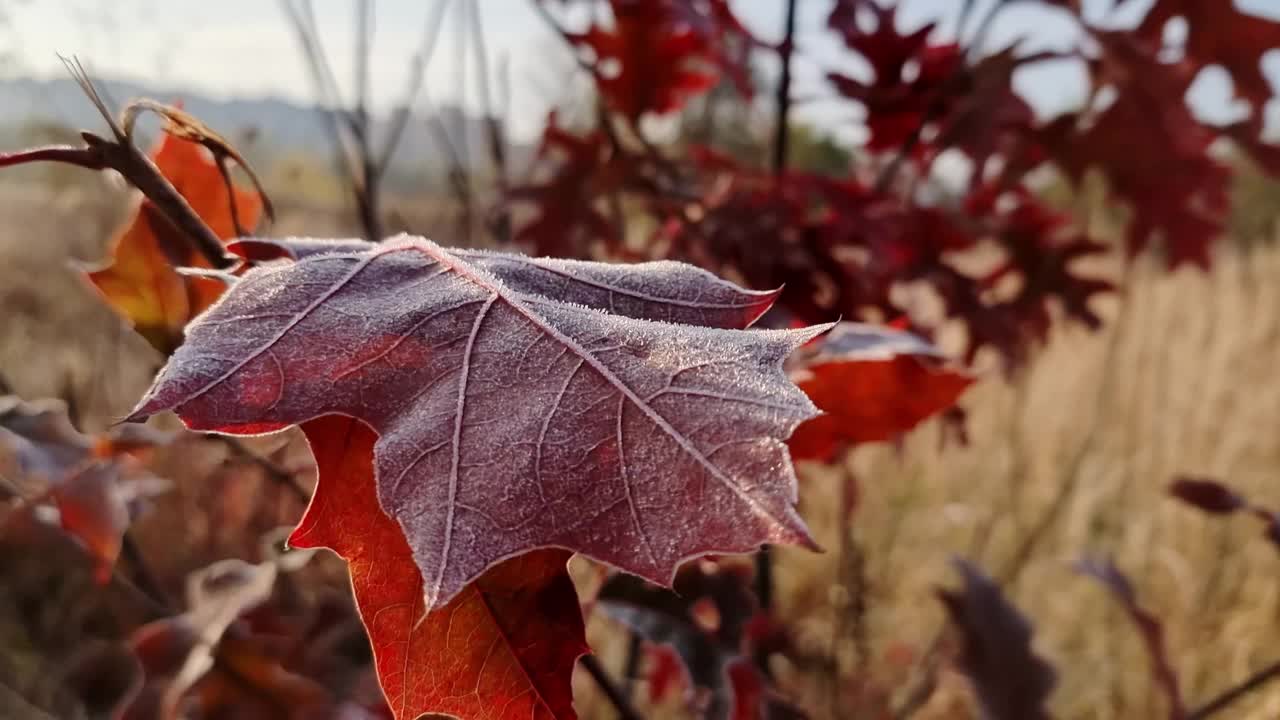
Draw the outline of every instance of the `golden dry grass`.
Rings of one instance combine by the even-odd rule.
[[[1104,302],[1108,329],[1097,333],[1063,326],[1026,370],[1010,379],[990,373],[966,396],[970,443],[939,448],[940,427],[926,424],[897,447],[860,447],[841,469],[803,467],[803,512],[828,552],[820,555],[785,550],[778,555],[781,613],[793,622],[804,663],[776,667],[778,678],[820,717],[849,717],[854,678],[869,674],[864,686],[893,688],[900,703],[920,672],[918,658],[938,638],[948,648],[935,588],[956,582],[947,559],[966,556],[1007,582],[1010,595],[1035,620],[1037,648],[1061,670],[1053,705],[1059,718],[1158,718],[1165,712],[1137,634],[1100,586],[1072,571],[1081,556],[1111,556],[1132,577],[1144,605],[1163,617],[1175,663],[1192,706],[1280,656],[1280,557],[1250,518],[1207,519],[1167,499],[1163,488],[1177,472],[1223,477],[1261,503],[1280,507],[1280,381],[1280,249],[1261,246],[1244,255],[1225,251],[1212,275],[1187,270],[1169,275],[1145,261],[1132,267],[1128,296]],[[6,188],[0,196],[0,372],[24,396],[71,394],[91,428],[125,412],[146,384],[158,358],[106,311],[63,265],[68,257],[97,258],[119,205],[96,200],[97,190],[62,198]],[[944,667],[939,688],[916,718],[970,717],[963,680]],[[1219,717],[1280,718],[1279,682]],[[845,469],[858,477],[858,512],[843,543],[837,517]],[[593,618],[590,631],[607,665],[618,668],[623,643],[609,622]],[[293,213],[280,224],[278,232],[331,233],[332,215]],[[609,716],[581,682],[584,716]]]
[[[1269,247],[1245,255],[1224,255],[1210,276],[1186,269],[1170,276],[1147,261],[1134,265],[1128,297],[1108,302],[1106,331],[1061,328],[1027,370],[1011,379],[987,375],[962,402],[969,411],[970,444],[939,449],[939,426],[920,428],[899,447],[867,447],[856,450],[846,463],[863,491],[850,536],[866,556],[867,627],[873,672],[897,643],[924,649],[936,638],[943,617],[932,591],[956,581],[947,561],[952,554],[970,558],[1007,583],[1011,596],[1037,623],[1037,648],[1060,668],[1060,684],[1052,699],[1059,718],[1164,717],[1163,701],[1149,679],[1148,662],[1136,632],[1099,585],[1072,570],[1081,557],[1112,557],[1136,584],[1142,603],[1164,619],[1171,654],[1192,707],[1279,657],[1280,593],[1274,579],[1280,559],[1252,518],[1209,519],[1168,499],[1164,490],[1174,474],[1189,473],[1221,477],[1264,504],[1280,507],[1276,470],[1280,467],[1280,365],[1280,253]],[[838,629],[848,636],[852,624],[836,619],[851,590],[839,581],[841,559],[836,513],[840,473],[818,468],[804,471],[804,513],[831,552],[821,557],[792,552],[784,557],[787,611],[797,615],[803,641],[820,650]],[[1279,685],[1221,715],[1236,718],[1280,718]],[[953,696],[965,690],[955,675],[945,674],[942,688],[917,717],[956,717]],[[857,661],[849,637],[836,641],[842,672],[852,676]]]

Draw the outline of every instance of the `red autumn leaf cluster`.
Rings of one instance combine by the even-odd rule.
[[[1212,11],[1187,0],[1159,0],[1135,30],[1102,29],[1078,3],[1042,2],[1045,13],[1071,13],[1082,30],[1078,48],[1054,53],[1021,51],[1016,44],[989,53],[986,33],[1004,2],[947,37],[932,23],[904,31],[894,2],[841,0],[832,6],[825,25],[870,69],[864,76],[833,70],[827,73],[833,97],[861,108],[865,144],[856,167],[835,178],[784,166],[761,168],[757,158],[736,158],[704,148],[665,148],[646,138],[637,116],[675,111],[694,94],[705,98],[711,81],[678,61],[657,66],[642,49],[740,34],[741,24],[728,13],[701,12],[698,22],[629,24],[638,9],[675,18],[678,8],[703,6],[690,2],[614,3],[609,48],[632,48],[586,59],[604,102],[596,127],[585,130],[576,144],[608,148],[608,152],[562,159],[543,153],[534,183],[522,185],[506,200],[530,208],[537,219],[516,230],[516,239],[535,252],[634,259],[636,248],[623,242],[623,213],[647,215],[654,236],[641,255],[689,260],[761,287],[785,286],[778,309],[807,323],[829,318],[890,318],[910,314],[899,289],[926,286],[943,299],[946,318],[967,328],[968,358],[984,347],[996,351],[1009,367],[1021,363],[1048,332],[1054,309],[1093,328],[1099,321],[1089,302],[1112,285],[1081,261],[1105,254],[1111,248],[1044,204],[1033,171],[1049,167],[1077,186],[1094,170],[1105,178],[1110,201],[1129,210],[1126,253],[1157,247],[1172,267],[1187,263],[1207,267],[1226,218],[1231,172],[1218,151],[1221,139],[1229,140],[1271,172],[1280,170],[1276,148],[1261,141],[1261,107],[1274,92],[1260,69],[1263,52],[1280,47],[1280,25],[1234,8]],[[1057,117],[1041,119],[1013,87],[1014,72],[1050,62],[1083,62],[1091,84],[1087,106]],[[1186,101],[1187,90],[1201,68],[1224,67],[1251,108],[1245,118],[1222,128],[1200,120]],[[1188,21],[1185,46],[1168,45],[1164,27],[1175,17]],[[562,127],[548,126],[547,144],[575,146]],[[700,41],[678,59],[726,44]],[[605,167],[616,183],[592,183]],[[565,187],[591,188],[592,193],[561,194]],[[984,269],[973,258],[998,258]],[[551,233],[545,217],[564,223]]]
[[[611,107],[634,121],[646,113],[666,114],[678,109],[689,99],[710,89],[725,75],[732,79],[742,91],[750,92],[749,73],[744,65],[746,55],[743,51],[752,40],[730,10],[728,0],[608,0],[613,22],[608,26],[594,24],[582,33],[565,33],[565,38],[585,51],[598,89]]]

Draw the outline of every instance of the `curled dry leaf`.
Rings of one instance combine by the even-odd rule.
[[[1207,478],[1183,476],[1175,478],[1169,489],[1171,495],[1181,501],[1209,514],[1226,515],[1237,513],[1248,513],[1263,523],[1265,538],[1274,546],[1280,548],[1280,514],[1268,507],[1255,503],[1218,480]]]
[[[104,267],[90,271],[87,277],[115,310],[132,323],[136,330],[161,352],[168,354],[181,342],[184,324],[215,301],[223,290],[223,284],[215,280],[179,275],[174,266],[209,267],[180,230],[174,227],[150,200],[140,198],[133,214],[111,242],[111,259]],[[228,239],[237,234],[228,187],[217,164],[199,144],[163,134],[150,154],[154,164],[218,238]],[[241,225],[252,228],[262,213],[262,201],[257,194],[234,188],[234,202]]]
[[[795,361],[792,378],[824,414],[803,423],[788,441],[793,459],[831,460],[843,448],[862,443],[888,441],[915,427],[925,419],[951,407],[974,380],[968,373],[943,366],[939,350],[913,334],[891,328],[843,321],[810,349],[806,348]]]
[[[522,292],[467,255],[450,254],[427,240],[402,238],[362,252],[324,254],[252,270],[197,322],[130,419],[173,408],[191,428],[244,434],[270,432],[334,412],[363,420],[378,433],[374,461],[380,504],[403,528],[424,581],[427,610],[443,606],[499,561],[545,546],[579,552],[659,583],[669,583],[680,563],[697,555],[755,550],[761,543],[813,543],[794,508],[797,487],[784,440],[797,424],[817,413],[812,404],[786,377],[781,364],[794,349],[827,329],[740,331],[635,319],[584,305],[639,295],[654,307],[698,305],[707,286],[723,282],[705,274],[688,281],[677,277],[677,266],[603,288],[583,271],[554,298]]]

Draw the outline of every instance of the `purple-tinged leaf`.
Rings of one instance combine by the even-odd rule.
[[[1032,626],[1025,616],[1007,600],[997,584],[976,567],[958,558],[954,563],[963,578],[963,587],[956,591],[941,590],[939,595],[953,623],[959,628],[964,643],[960,659],[961,668],[973,685],[986,717],[992,720],[1041,720],[1049,717],[1045,704],[1056,683],[1056,674],[1047,662],[1035,654],[1032,648]]]
[[[826,329],[741,331],[633,319],[514,289],[484,267],[425,240],[398,239],[359,253],[323,254],[251,270],[187,330],[187,338],[129,419],[173,409],[191,428],[242,434],[270,432],[334,412],[362,419],[380,435],[373,454],[381,507],[402,526],[424,579],[428,609],[444,604],[493,564],[542,546],[577,551],[658,583],[669,584],[679,563],[704,554],[753,551],[763,543],[814,544],[794,508],[797,484],[784,441],[796,425],[817,413],[809,399],[789,381],[781,366],[789,353]],[[698,298],[682,291],[680,265],[664,264],[668,274],[652,271],[636,274],[637,290],[651,297]]]
[[[1171,495],[1185,503],[1210,514],[1229,514],[1246,508],[1250,505],[1247,500],[1220,482],[1211,479],[1184,477],[1175,478],[1169,489]]]
[[[779,291],[749,291],[692,265],[667,260],[625,265],[610,263],[530,257],[513,253],[442,248],[444,253],[491,273],[514,291],[583,305],[626,317],[722,328],[748,328],[776,301]],[[324,254],[365,252],[373,247],[364,240],[299,238],[271,239],[245,238],[230,244],[230,250],[252,260],[301,259]]]
[[[1280,549],[1280,515],[1269,508],[1256,504],[1218,480],[1185,476],[1179,476],[1170,486],[1169,491],[1172,496],[1206,513],[1222,515],[1244,512],[1252,515],[1264,524],[1264,536],[1273,545]]]

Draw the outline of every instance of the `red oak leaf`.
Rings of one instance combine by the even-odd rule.
[[[327,416],[302,425],[319,467],[319,479],[313,500],[288,542],[296,547],[328,547],[347,560],[356,601],[372,644],[379,680],[397,720],[411,720],[425,713],[445,713],[466,719],[495,720],[502,718],[574,718],[570,680],[577,657],[588,651],[577,594],[565,568],[570,552],[553,549],[538,551],[496,565],[444,606],[426,613],[422,579],[400,526],[379,507],[372,469],[375,433],[359,421],[340,416]]]
[[[1035,116],[1031,106],[1013,90],[1014,72],[1021,67],[1052,57],[1046,53],[1018,56],[1014,46],[1001,51],[983,58],[958,75],[955,83],[946,89],[953,95],[938,120],[940,126],[939,137],[931,149],[935,153],[954,147],[966,153],[975,164],[970,183],[975,186],[985,181],[987,165],[994,156],[1017,157],[1034,128]]]
[[[598,130],[582,135],[575,134],[559,126],[553,112],[549,118],[537,152],[536,163],[549,174],[540,181],[510,188],[505,195],[510,202],[533,205],[538,216],[520,227],[515,236],[516,241],[541,254],[561,256],[581,255],[579,251],[593,241],[613,242],[621,232],[599,207],[603,199],[620,187],[624,170],[605,134]]]
[[[827,24],[842,36],[847,47],[863,56],[872,67],[874,78],[870,85],[840,73],[830,72],[827,77],[839,93],[865,105],[870,136],[866,145],[869,150],[897,149],[918,133],[930,114],[936,119],[946,113],[945,105],[950,101],[948,87],[955,79],[963,61],[963,54],[956,44],[929,44],[928,37],[935,27],[931,23],[905,36],[896,29],[897,6],[884,6],[863,0],[843,0],[835,4]],[[861,10],[874,18],[874,30],[867,31],[860,27],[856,17]]]
[[[1161,42],[1165,27],[1170,20],[1180,16],[1185,22],[1187,29],[1185,53],[1198,69],[1208,65],[1220,65],[1231,74],[1237,95],[1249,101],[1257,112],[1274,93],[1274,89],[1262,71],[1262,57],[1268,50],[1280,48],[1280,22],[1245,13],[1238,9],[1233,2],[1207,3],[1200,0],[1158,0],[1149,12],[1138,29],[1138,34],[1157,44]]]
[[[664,114],[680,109],[687,99],[706,91],[716,84],[723,69],[729,69],[741,85],[747,75],[721,45],[721,33],[744,32],[724,2],[713,2],[711,12],[703,14],[690,0],[610,0],[614,26],[608,29],[595,24],[585,33],[568,35],[569,39],[592,52],[598,88],[611,108],[634,120],[647,112]]]
[[[939,366],[939,350],[910,333],[855,323],[839,323],[799,365],[794,377],[799,387],[806,392],[824,414],[803,423],[793,434],[789,442],[793,459],[830,460],[840,449],[859,443],[888,441],[916,426],[919,422],[952,406],[974,379],[968,374]]]
[[[1013,297],[990,306],[993,313],[1006,315],[1027,343],[1045,341],[1051,325],[1050,302],[1057,301],[1066,315],[1092,329],[1101,327],[1101,319],[1089,305],[1095,296],[1115,289],[1110,282],[1096,277],[1077,275],[1076,260],[1106,254],[1107,246],[1073,230],[1071,216],[1051,210],[1025,189],[1019,188],[1006,193],[977,191],[969,199],[969,211],[976,216],[985,216],[1007,258],[981,280],[984,288],[993,288],[1009,275],[1021,278]],[[1008,203],[1009,207],[1003,211],[995,211],[996,206]]]
[[[1078,117],[1066,115],[1047,125],[1039,136],[1054,162],[1079,186],[1090,167],[1103,170],[1112,193],[1132,206],[1133,216],[1128,229],[1128,247],[1133,255],[1145,249],[1154,235],[1161,235],[1171,268],[1186,262],[1208,268],[1210,243],[1220,234],[1228,206],[1229,170],[1208,154],[1215,136],[1211,129],[1197,122],[1183,99],[1193,78],[1189,65],[1159,62],[1153,49],[1124,33],[1094,31],[1094,37],[1106,54],[1095,66],[1096,81],[1115,84],[1116,99],[1081,128]]]
[[[266,433],[333,412],[360,418],[380,435],[374,451],[379,502],[404,530],[423,579],[428,609],[446,604],[495,563],[541,547],[563,547],[660,583],[669,583],[679,563],[701,554],[754,551],[761,543],[813,543],[795,510],[795,479],[783,440],[817,410],[781,371],[786,355],[827,328],[779,331],[730,330],[634,319],[578,304],[617,298],[620,292],[579,292],[569,283],[555,299],[521,292],[475,262],[422,239],[401,238],[363,252],[323,254],[252,270],[188,329],[188,341],[176,352],[130,419],[172,408],[192,428],[240,433]],[[627,291],[653,302],[698,300],[717,280],[708,275],[690,276],[667,264],[666,270],[638,276]]]

